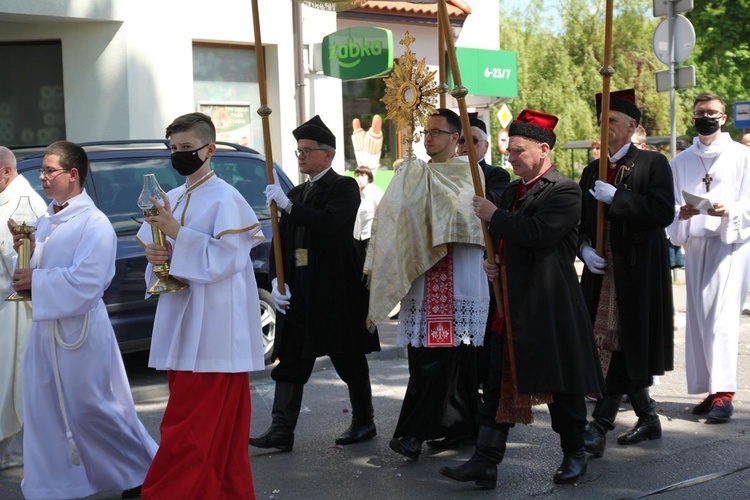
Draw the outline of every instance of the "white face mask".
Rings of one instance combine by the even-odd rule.
[[[356,176],[356,181],[360,188],[364,188],[369,182],[369,180],[367,176]]]

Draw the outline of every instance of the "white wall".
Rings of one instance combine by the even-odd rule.
[[[62,41],[67,138],[74,141],[162,138],[167,125],[178,115],[196,110],[193,86],[192,45],[194,41],[251,46],[254,42],[251,2],[247,0],[224,0],[212,3],[195,0],[4,0],[0,4],[0,41],[44,40],[58,39]],[[266,48],[266,70],[273,157],[293,179],[297,179],[297,163],[293,152],[296,145],[290,132],[296,127],[296,113],[291,1],[259,0],[262,42]],[[316,38],[335,30],[335,14],[305,8],[305,32]],[[313,95],[326,101],[324,105],[310,104],[312,111],[320,108],[331,114],[341,100],[340,82],[316,84]],[[342,128],[339,111],[338,124],[333,123],[332,128]],[[335,96],[337,104],[330,105]]]

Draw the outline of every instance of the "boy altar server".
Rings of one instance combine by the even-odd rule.
[[[251,406],[248,372],[264,368],[259,298],[249,251],[264,239],[255,213],[238,191],[217,176],[211,169],[209,160],[216,150],[214,125],[209,117],[201,113],[191,113],[177,118],[165,130],[172,152],[172,166],[186,178],[186,184],[162,196],[164,201],[152,199],[160,214],[147,218],[138,235],[139,242],[146,243],[147,268],[146,279],[149,287],[155,281],[152,268],[170,259],[170,273],[190,286],[187,290],[160,295],[155,319],[149,366],[168,371],[170,398],[162,421],[160,447],[144,483],[143,498],[207,499],[255,498],[247,445],[249,437]],[[153,244],[150,224],[159,227],[167,237],[167,248]]]
[[[17,269],[12,277],[15,291],[32,290],[32,324],[23,365],[24,463],[23,495],[27,499],[64,499],[85,497],[98,492],[124,489],[123,498],[137,496],[157,447],[137,416],[117,342],[102,298],[115,273],[116,234],[108,219],[95,205],[83,188],[89,167],[88,157],[81,146],[61,140],[46,148],[40,176],[45,195],[53,200],[37,223],[36,234],[32,235],[30,269]],[[18,249],[20,237],[14,236],[14,247]]]

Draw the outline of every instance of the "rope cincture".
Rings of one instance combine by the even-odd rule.
[[[50,332],[50,344],[57,395],[65,428],[65,434],[71,449],[71,461],[73,465],[80,466],[80,457],[70,427],[64,402],[56,348],[57,345],[66,350],[75,350],[81,347],[88,336],[90,311],[85,314],[81,334],[77,340],[72,343],[65,343],[59,335],[57,325],[59,320],[52,321]]]

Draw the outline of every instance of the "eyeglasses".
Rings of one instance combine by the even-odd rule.
[[[441,134],[446,134],[450,135],[454,133],[452,132],[439,129],[432,129],[430,130],[422,130],[420,133],[424,136],[428,135],[433,138],[438,136]]]
[[[705,118],[703,117],[712,119],[714,118],[718,118],[724,115],[724,113],[720,111],[716,110],[706,110],[704,111],[694,111],[692,115],[695,119]]]
[[[302,157],[306,157],[312,153],[314,151],[325,151],[325,149],[321,148],[302,148],[304,149],[299,149],[295,150],[295,154],[298,158]]]
[[[39,173],[40,177],[48,179],[52,178],[54,173],[57,172],[69,172],[69,170],[65,169],[54,169],[42,167],[40,168],[39,169]]]
[[[458,144],[460,145],[464,145],[466,142],[466,138],[462,137],[458,139]],[[484,139],[480,139],[475,137],[472,137],[474,143],[478,143],[484,141]]]

